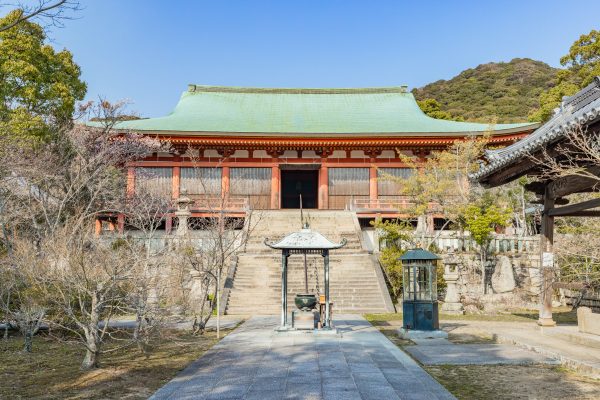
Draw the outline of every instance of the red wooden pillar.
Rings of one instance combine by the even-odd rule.
[[[370,203],[372,204],[376,204],[378,199],[378,195],[377,174],[377,168],[373,165],[372,165],[369,170],[369,195]]]
[[[102,223],[100,219],[96,218],[95,223],[95,235],[98,236],[101,234],[102,228]]]
[[[124,232],[125,222],[125,215],[123,214],[119,214],[117,218],[118,233],[121,234],[125,233]]]
[[[553,266],[553,244],[554,222],[554,217],[548,215],[548,211],[554,207],[555,203],[555,199],[551,197],[547,185],[544,195],[544,207],[542,217],[542,229],[540,241],[540,268],[542,283],[540,294],[540,303],[538,325],[545,326],[555,326],[556,322],[553,320],[552,311],[552,300],[554,275]]]
[[[318,207],[320,209],[329,209],[328,202],[328,167],[322,164],[322,165],[319,171],[318,194],[319,194]]]
[[[172,177],[172,199],[176,199],[180,197],[180,168],[179,166],[175,166],[174,168],[173,166]]]
[[[173,220],[173,216],[170,215],[166,217],[165,222],[165,229],[167,234],[169,234],[172,232]]]
[[[221,189],[223,198],[228,198],[230,189],[230,167],[226,166],[222,166],[222,176]]]
[[[281,175],[279,166],[278,164],[272,167],[271,178],[271,188],[270,209],[280,209],[280,175]]]
[[[126,191],[127,197],[131,197],[134,195],[135,191],[135,167],[128,167],[127,170],[127,187]]]

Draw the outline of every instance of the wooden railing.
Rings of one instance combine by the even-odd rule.
[[[190,206],[190,210],[192,213],[197,212],[218,212],[222,211],[239,212],[245,212],[250,209],[248,197],[231,197],[223,198],[219,196],[211,197],[193,198],[194,203]]]
[[[357,198],[351,200],[350,205],[350,210],[358,212],[373,212],[378,211],[393,212],[397,212],[405,210],[410,210],[415,204],[409,196],[393,196],[395,197],[373,199]],[[431,202],[428,208],[432,211],[436,211],[439,207],[438,203]]]

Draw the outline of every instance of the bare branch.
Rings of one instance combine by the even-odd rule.
[[[28,5],[23,2],[2,5],[5,7],[10,7],[18,11],[18,16],[15,20],[8,24],[0,27],[0,32],[6,31],[28,20],[34,20],[38,22],[44,27],[54,26],[55,27],[63,27],[63,21],[74,18],[67,13],[79,11],[81,8],[78,1],[68,0],[59,0],[55,1],[43,0],[37,0],[36,4]]]

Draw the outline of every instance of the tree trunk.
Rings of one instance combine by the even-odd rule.
[[[81,370],[86,370],[93,369],[98,367],[99,359],[99,352],[96,347],[96,349],[94,350],[93,350],[88,349],[90,348],[86,349],[86,353],[83,361],[81,365]]]
[[[92,296],[92,303],[90,309],[90,315],[89,322],[84,330],[86,342],[86,354],[82,363],[81,368],[83,370],[87,370],[95,368],[99,365],[100,350],[102,338],[99,331],[100,312],[98,308],[98,293],[94,292]],[[108,319],[104,323],[109,324]]]
[[[426,215],[419,215],[417,221],[417,226],[416,231],[421,234],[420,235],[420,245],[421,247],[425,246],[425,236],[428,228],[427,225],[427,219]]]
[[[25,340],[24,347],[23,351],[30,353],[32,352],[32,339],[33,335],[31,330],[27,330],[27,331],[24,336],[24,342]]]
[[[84,332],[86,337],[86,353],[83,361],[81,365],[81,370],[87,370],[99,367],[100,347],[100,338],[98,334],[98,326],[96,322],[96,325],[91,324]]]
[[[486,277],[486,271],[487,249],[483,247],[486,245],[482,245],[480,256],[481,260],[482,276],[482,288],[483,294],[487,294]]]
[[[142,314],[141,307],[138,307],[136,314],[136,323],[133,335],[133,339],[139,351],[147,357],[148,357],[148,346],[146,334],[146,328],[147,320]]]

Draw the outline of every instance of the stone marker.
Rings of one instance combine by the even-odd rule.
[[[600,314],[593,313],[591,309],[587,307],[578,307],[577,311],[577,315],[578,327],[579,332],[600,335]]]
[[[516,286],[512,263],[509,257],[505,256],[499,256],[499,262],[492,276],[492,287],[495,293],[503,293],[510,292],[514,290]]]

